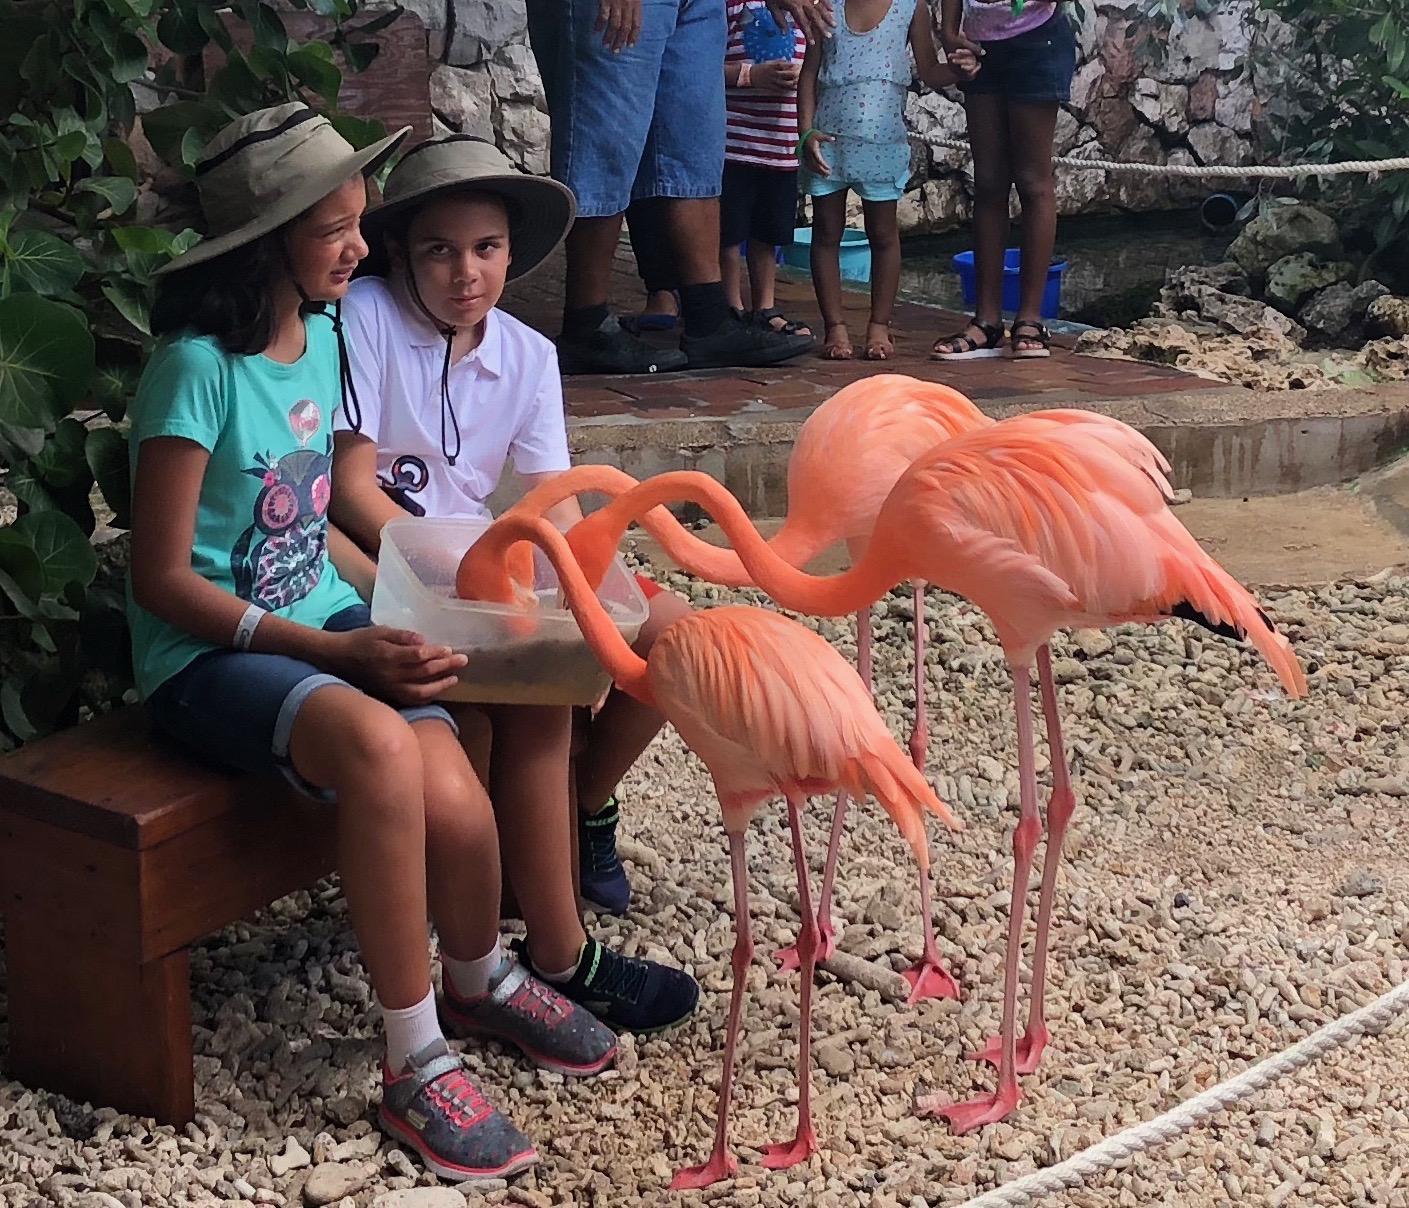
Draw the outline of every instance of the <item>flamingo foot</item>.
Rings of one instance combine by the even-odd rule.
[[[1029,1075],[1037,1070],[1050,1039],[1049,1031],[1043,1026],[1029,1026],[1027,1032],[1017,1040],[1015,1070],[1020,1075]],[[991,1063],[995,1068],[1000,1066],[1001,1052],[1001,1037],[995,1036],[989,1040],[982,1050],[968,1055],[968,1060]]]
[[[669,1187],[673,1191],[703,1189],[723,1180],[733,1177],[737,1172],[737,1161],[726,1152],[716,1151],[707,1163],[699,1166],[683,1168],[675,1174]]]
[[[771,1169],[787,1169],[805,1160],[819,1151],[814,1130],[810,1125],[804,1129],[800,1129],[796,1137],[790,1142],[779,1143],[766,1146],[760,1162],[762,1166]]]
[[[820,964],[832,956],[836,946],[835,942],[838,931],[829,918],[824,922],[819,914],[818,925],[820,939],[815,961]],[[789,972],[802,968],[796,944],[774,952],[774,958],[781,972]]]
[[[1005,1118],[1016,1108],[1021,1098],[1021,1091],[1015,1085],[1011,1092],[1005,1095],[1001,1089],[992,1093],[961,1103],[944,1106],[925,1106],[921,1114],[941,1116],[948,1120],[954,1133],[958,1135]]]
[[[904,971],[902,975],[912,988],[906,1001],[909,1006],[926,998],[953,999],[958,1000],[961,996],[957,982],[937,959],[923,957],[910,968]]]

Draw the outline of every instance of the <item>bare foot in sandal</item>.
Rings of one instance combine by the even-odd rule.
[[[889,323],[868,323],[864,358],[871,361],[887,361],[894,355],[894,344],[890,334]]]
[[[1026,359],[1045,358],[1050,356],[1050,332],[1040,320],[1026,319],[1016,319],[1012,325],[1010,334],[1011,354],[1014,359]]]
[[[826,323],[822,355],[824,359],[835,360],[847,360],[852,359],[854,352],[845,323]]]

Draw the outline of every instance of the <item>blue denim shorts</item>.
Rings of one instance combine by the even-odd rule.
[[[581,218],[621,214],[634,198],[713,198],[720,195],[724,156],[725,118],[723,63],[727,31],[724,0],[641,0],[641,36],[636,45],[615,53],[607,49],[595,27],[600,0],[527,0],[530,39],[543,81],[551,118],[551,174],[575,193]]]
[[[335,803],[336,793],[303,780],[290,763],[289,744],[295,717],[305,701],[321,687],[348,683],[302,660],[277,654],[216,650],[200,656],[149,694],[145,707],[154,727],[204,761],[235,772],[278,772],[304,795],[321,802]],[[345,632],[371,625],[368,606],[356,604],[333,615],[323,627],[328,631]],[[437,719],[456,729],[450,714],[440,705],[422,705],[398,709],[407,722]]]
[[[1047,23],[1010,39],[983,42],[984,55],[979,59],[980,69],[971,80],[961,85],[967,95],[1001,95],[1011,100],[1035,103],[1062,103],[1069,102],[1077,55],[1075,35],[1068,19],[1059,9]]]

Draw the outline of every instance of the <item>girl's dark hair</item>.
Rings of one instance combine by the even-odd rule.
[[[258,239],[213,259],[160,277],[150,319],[152,334],[159,336],[190,332],[215,338],[229,355],[263,353],[274,336],[276,318],[274,284],[290,270],[282,242],[286,228],[280,228]]]
[[[466,183],[463,187],[447,191],[405,207],[387,218],[376,238],[368,240],[369,253],[354,271],[354,277],[371,276],[386,277],[390,275],[391,263],[386,244],[391,243],[406,252],[410,226],[416,215],[431,201],[447,198],[489,198],[502,205],[508,217],[511,249],[523,218],[521,206],[515,199],[491,189],[478,188],[472,183]]]

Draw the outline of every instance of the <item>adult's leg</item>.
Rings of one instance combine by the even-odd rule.
[[[1057,217],[1052,153],[1058,106],[1054,103],[1014,101],[1007,102],[1008,140],[1013,177],[1021,205],[1021,248],[1020,303],[1014,320],[1041,323],[1041,301],[1055,244]],[[1039,342],[1014,337],[1015,350],[1041,347]]]
[[[522,706],[494,706],[487,708],[493,729],[489,787],[506,869],[528,933],[529,942],[538,967],[552,971],[572,967],[586,938],[578,912],[572,874],[572,824],[568,798],[568,755],[571,731],[571,709],[564,707]]]
[[[863,201],[863,219],[871,254],[870,313],[865,347],[868,359],[888,359],[894,352],[890,329],[898,288],[901,264],[901,253],[898,226],[898,204],[893,201]]]
[[[658,198],[639,198],[631,202],[625,213],[626,224],[639,275],[647,293],[647,301],[643,314],[674,315],[676,311],[674,292],[678,285],[662,201]]]
[[[832,359],[847,359],[853,354],[843,314],[840,269],[840,248],[845,226],[847,189],[840,189],[835,192],[813,197],[810,257],[811,275],[824,326],[824,355]]]

